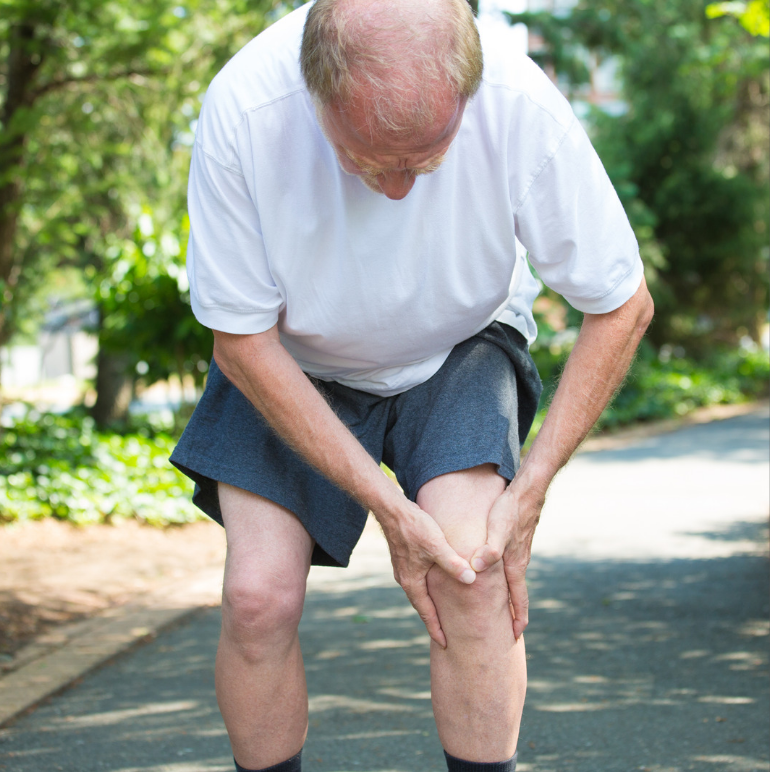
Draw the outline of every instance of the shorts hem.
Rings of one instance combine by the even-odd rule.
[[[294,503],[274,490],[266,488],[257,489],[253,482],[253,477],[247,471],[199,457],[191,465],[188,459],[172,455],[169,461],[182,472],[195,481],[199,489],[193,497],[194,503],[210,518],[224,527],[221,511],[218,505],[218,495],[215,488],[213,494],[207,488],[220,482],[236,487],[262,497],[288,510],[298,518],[315,543],[312,565],[328,565],[344,568],[348,566],[351,554],[365,525],[368,513],[364,513],[358,533],[350,543],[349,550],[346,542],[341,548],[329,545],[323,535],[316,534],[316,529],[308,525],[307,519]],[[216,506],[212,500],[212,495],[217,497]],[[318,549],[324,554],[319,556]]]
[[[513,480],[516,470],[508,463],[497,458],[492,458],[488,456],[480,456],[479,458],[466,462],[448,460],[443,463],[429,467],[414,476],[413,491],[405,489],[405,493],[409,499],[416,502],[417,494],[423,485],[441,475],[473,468],[488,463],[495,464],[498,474],[509,482]]]

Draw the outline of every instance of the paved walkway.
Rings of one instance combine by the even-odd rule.
[[[527,633],[530,683],[519,748],[519,772],[685,772],[769,770],[767,517],[769,508],[768,415],[762,412],[643,440],[625,449],[580,454],[557,479],[535,541],[535,558],[530,569],[531,623]],[[442,770],[443,763],[430,708],[427,635],[391,577],[384,541],[371,529],[357,550],[350,570],[313,569],[301,633],[308,674],[311,724],[305,757],[308,772]],[[214,701],[212,664],[220,616],[215,608],[201,613],[85,677],[82,681],[0,732],[0,771],[64,770],[69,772],[218,772],[232,769],[226,735]]]

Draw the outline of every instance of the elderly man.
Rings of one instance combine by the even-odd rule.
[[[215,333],[215,351],[206,392],[172,459],[197,482],[195,502],[226,527],[228,549],[223,596],[223,626],[216,667],[216,692],[239,770],[298,771],[307,728],[307,693],[297,631],[311,562],[345,566],[370,510],[380,523],[390,547],[394,573],[431,634],[431,700],[450,771],[513,770],[526,683],[523,631],[528,622],[525,577],[532,539],[549,483],[587,434],[621,381],[652,314],[636,241],[608,178],[566,101],[532,61],[480,40],[466,0],[317,0],[280,20],[238,53],[211,84],[200,118],[190,174],[188,270],[194,314]],[[542,429],[522,465],[518,453],[534,416],[541,386],[526,346],[536,335],[531,307],[538,288],[516,238],[543,280],[586,316]],[[403,492],[379,470],[382,460],[395,471]]]

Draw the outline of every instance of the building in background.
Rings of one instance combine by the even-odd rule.
[[[502,11],[508,11],[513,13],[546,11],[556,14],[567,14],[576,4],[578,0],[479,0],[479,25],[496,34],[507,35],[512,50],[528,53],[535,53],[542,49],[544,44],[542,38],[522,25],[510,26]],[[595,106],[612,115],[622,114],[627,108],[621,97],[617,58],[609,57],[600,60],[595,54],[585,51],[586,63],[591,77],[588,86],[571,93],[571,101],[576,112],[582,119],[587,113],[590,106]],[[566,92],[565,84],[559,82],[558,75],[553,69],[545,68],[550,78]]]
[[[10,389],[18,389],[55,381],[63,377],[72,378],[79,381],[91,380],[95,374],[95,357],[97,350],[97,340],[93,332],[97,324],[97,312],[92,302],[86,300],[67,303],[54,303],[46,316],[34,345],[17,345],[0,348],[0,360],[3,387]]]
[[[527,0],[479,0],[478,26],[487,33],[505,37],[507,43],[512,51],[523,53],[528,52],[528,37],[527,28],[523,25],[516,25],[512,27],[504,15],[503,11],[518,13],[527,10]]]

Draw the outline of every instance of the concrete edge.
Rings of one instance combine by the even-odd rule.
[[[40,656],[24,657],[21,666],[0,678],[0,727],[3,727],[47,698],[65,689],[83,676],[139,643],[151,639],[164,629],[192,614],[199,609],[218,605],[220,601],[222,576],[221,567],[214,567],[197,574],[194,579],[176,580],[159,586],[129,605],[108,609],[86,621],[71,626],[72,635],[48,647],[37,645],[35,649]]]

